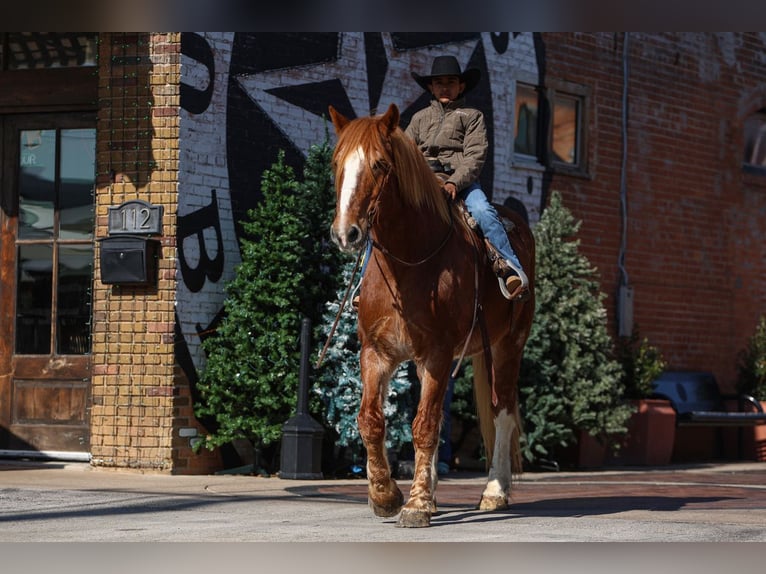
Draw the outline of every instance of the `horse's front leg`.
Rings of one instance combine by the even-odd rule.
[[[403,504],[403,495],[397,484],[392,478],[385,445],[386,425],[383,408],[387,392],[388,384],[396,365],[369,347],[363,347],[361,354],[361,371],[363,387],[361,405],[357,420],[361,437],[365,445],[367,453],[367,467],[369,504],[375,515],[382,517],[391,517],[399,513]]]
[[[437,477],[435,462],[438,449],[444,398],[447,384],[450,362],[449,357],[436,369],[420,368],[421,395],[416,416],[412,424],[413,443],[415,450],[415,467],[409,500],[402,510],[397,525],[401,527],[429,527],[432,514],[436,511],[435,492]]]

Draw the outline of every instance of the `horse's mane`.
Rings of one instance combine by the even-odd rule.
[[[435,212],[445,223],[450,221],[449,206],[441,189],[440,183],[431,170],[421,152],[410,138],[398,126],[390,134],[390,142],[391,154],[384,142],[386,128],[375,117],[363,117],[350,122],[341,133],[335,150],[333,159],[336,165],[343,165],[349,154],[360,148],[364,151],[365,156],[368,160],[367,168],[372,170],[374,161],[380,158],[393,168],[392,174],[398,181],[399,191],[403,200],[415,209]]]

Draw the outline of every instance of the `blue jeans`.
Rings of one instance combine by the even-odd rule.
[[[522,267],[509,241],[504,227],[495,209],[488,200],[484,192],[476,182],[457,194],[459,198],[463,199],[468,210],[477,222],[484,235],[498,251],[503,258],[507,260],[514,269],[522,271]]]

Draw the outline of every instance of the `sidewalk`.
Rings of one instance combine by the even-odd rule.
[[[417,542],[711,542],[766,541],[766,463],[736,463],[617,469],[589,472],[527,473],[514,485],[512,506],[507,511],[488,513],[475,510],[486,479],[484,475],[456,472],[441,479],[437,491],[438,510],[429,529],[396,529],[394,520],[374,517],[366,503],[366,479],[301,481],[238,475],[174,476],[96,469],[84,463],[34,463],[0,460],[0,542]],[[400,486],[406,494],[410,482],[400,481]]]

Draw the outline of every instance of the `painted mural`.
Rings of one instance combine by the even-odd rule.
[[[482,173],[482,187],[497,203],[505,203],[525,214],[532,224],[538,220],[542,196],[543,166],[528,162],[515,162],[513,152],[515,82],[519,80],[542,86],[541,51],[532,33],[183,33],[182,38],[181,119],[181,150],[178,216],[178,286],[176,306],[176,354],[193,387],[205,360],[200,343],[213,330],[222,310],[225,283],[230,280],[240,259],[238,245],[239,223],[260,198],[260,176],[284,149],[287,161],[299,172],[309,147],[334,137],[326,116],[330,104],[349,118],[384,112],[392,102],[399,107],[404,128],[413,114],[428,103],[428,96],[413,80],[410,73],[428,74],[434,55],[455,54],[464,69],[472,66],[482,71],[482,81],[470,95],[469,103],[484,111],[492,153]]]

